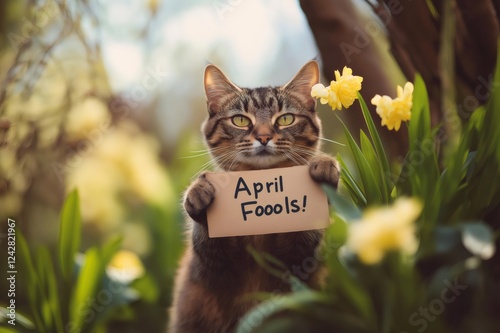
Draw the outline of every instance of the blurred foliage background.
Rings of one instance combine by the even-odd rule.
[[[182,193],[209,156],[195,152],[204,148],[199,130],[206,113],[202,81],[203,69],[209,62],[219,65],[240,85],[284,84],[308,60],[317,55],[314,42],[298,3],[275,2],[173,1],[12,1],[0,2],[0,72],[2,78],[0,92],[0,217],[3,222],[12,217],[17,223],[16,230],[24,235],[33,254],[46,247],[55,259],[59,245],[60,211],[65,197],[74,189],[78,189],[82,223],[80,249],[82,253],[94,246],[103,246],[118,236],[122,237],[120,250],[137,256],[149,281],[149,292],[156,296],[133,301],[129,312],[118,311],[107,323],[110,332],[164,332],[173,279],[183,245],[183,215],[180,204]],[[28,291],[19,287],[16,297],[18,314],[30,314]],[[129,256],[114,265],[126,269],[128,265],[137,265],[137,260],[126,260]],[[1,293],[1,305],[7,305],[6,294]],[[8,259],[4,250],[0,255],[3,263]],[[6,281],[2,280],[0,290],[6,290]],[[2,222],[2,233],[8,226]],[[29,282],[20,280],[21,287]],[[257,23],[255,16],[264,18]]]
[[[142,281],[141,297],[129,298],[128,306],[112,312],[98,329],[111,332],[162,332],[166,324],[173,278],[183,246],[183,214],[180,207],[181,196],[191,179],[207,161],[199,129],[206,114],[202,80],[203,69],[209,62],[219,65],[234,82],[242,86],[278,85],[287,82],[303,63],[315,57],[322,58],[326,81],[330,80],[334,70],[347,65],[365,78],[363,91],[394,95],[393,87],[420,72],[429,90],[433,125],[464,110],[462,120],[446,121],[444,126],[452,140],[471,111],[485,102],[495,58],[498,27],[494,3],[479,0],[474,12],[459,1],[397,2],[400,7],[391,5],[394,1],[276,1],[218,0],[200,1],[140,0],[109,1],[97,0],[23,0],[0,1],[0,214],[2,234],[8,217],[15,220],[17,231],[23,234],[31,251],[46,248],[50,257],[55,258],[60,247],[60,212],[65,197],[74,189],[78,189],[81,220],[80,253],[98,246],[105,248],[121,237],[110,267],[136,272],[133,278]],[[390,136],[380,129],[392,163],[401,163],[408,149],[405,132]],[[346,143],[342,128],[327,107],[318,107],[326,138]],[[323,150],[335,154],[339,152],[348,166],[353,164],[349,147],[324,142]],[[20,288],[16,296],[19,313],[30,314],[28,291]],[[365,127],[360,112],[340,114],[354,130]],[[417,15],[422,24],[414,25],[407,15]],[[473,25],[482,17],[486,25]],[[0,260],[6,262],[6,252],[2,250]],[[1,293],[0,305],[4,305],[6,295]],[[0,289],[5,290],[6,282],[1,280]]]

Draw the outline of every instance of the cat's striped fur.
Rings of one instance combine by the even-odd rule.
[[[316,61],[309,61],[290,82],[283,86],[250,89],[237,87],[215,66],[209,65],[205,72],[205,87],[209,117],[203,126],[206,142],[219,167],[224,170],[249,170],[284,167],[309,164],[311,177],[315,180],[337,186],[340,168],[334,158],[319,153],[319,138],[321,134],[321,123],[315,112],[315,101],[310,95],[311,88],[319,79],[319,70]],[[241,237],[208,238],[206,210],[214,198],[214,187],[207,181],[206,174],[202,173],[187,190],[184,201],[185,210],[190,217],[186,252],[181,262],[175,285],[174,298],[169,327],[169,332],[232,332],[240,319],[255,303],[244,300],[246,294],[259,291],[289,291],[289,286],[281,279],[273,276],[261,268],[246,251],[248,243],[259,251],[266,251],[291,267],[301,264],[306,258],[315,256],[322,235],[320,231],[312,231]],[[302,277],[306,283],[314,286],[318,284],[319,270]]]

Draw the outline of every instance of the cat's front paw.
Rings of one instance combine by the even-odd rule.
[[[198,178],[189,188],[186,193],[184,200],[184,206],[185,210],[191,218],[195,221],[199,223],[206,224],[207,220],[206,214],[206,210],[212,202],[215,197],[215,189],[206,177],[207,173],[202,173]]]
[[[339,179],[340,173],[340,168],[339,164],[336,159],[330,156],[323,155],[319,155],[314,157],[310,160],[309,167],[309,172],[312,179],[317,182],[324,183],[337,187]]]

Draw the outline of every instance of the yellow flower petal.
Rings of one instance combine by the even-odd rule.
[[[394,100],[384,94],[384,96],[376,95],[372,98],[371,103],[377,107],[376,110],[377,114],[381,117],[381,122],[382,126],[386,126],[390,130],[394,129],[398,131],[403,121],[409,121],[411,118],[411,112],[413,95],[413,85],[411,82],[407,82],[403,88],[398,85],[397,88],[397,96]]]
[[[121,250],[115,254],[110,262],[107,267],[107,272],[109,276],[116,280],[126,283],[130,282],[144,275],[145,271],[144,267],[141,261],[137,255],[133,252],[126,250]]]
[[[358,254],[358,255],[362,262],[363,262],[367,264],[375,264],[381,261],[383,257],[384,253],[378,249],[376,248],[371,249],[369,248],[363,248]]]
[[[379,104],[382,97],[381,96],[377,94],[377,95],[374,96],[371,101],[372,105],[377,105]]]
[[[311,90],[311,97],[316,98],[327,98],[329,93],[328,90],[323,84],[319,83],[313,86]]]
[[[414,223],[420,214],[422,209],[421,203],[414,199],[400,198],[391,206],[374,209],[368,209],[364,214],[362,219],[351,224],[349,228],[349,236],[346,244],[349,249],[358,255],[359,259],[366,264],[374,264],[379,262],[388,251],[398,250],[408,254],[412,254],[416,251],[418,244],[415,234],[415,228]]]
[[[341,78],[340,72],[337,70],[334,71],[335,81],[339,81]]]
[[[344,66],[342,74],[342,76],[348,76],[352,75],[352,69],[346,66]]]
[[[325,87],[322,85],[314,85],[311,92],[311,97],[320,98],[322,105],[327,103],[331,106],[332,110],[340,110],[343,108],[347,108],[351,106],[357,98],[357,92],[361,89],[362,77],[352,75],[352,70],[348,67],[343,67],[342,76],[338,70],[334,71],[335,80],[332,80],[329,86]]]

